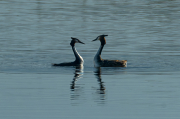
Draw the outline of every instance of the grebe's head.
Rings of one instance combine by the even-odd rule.
[[[106,40],[105,37],[109,35],[101,35],[99,36],[95,39],[93,41],[99,40],[101,43],[101,45],[105,45],[106,44]]]
[[[76,44],[74,43],[79,43],[84,44],[86,43],[81,42],[79,39],[71,37],[72,40],[71,41],[70,45],[73,46]]]

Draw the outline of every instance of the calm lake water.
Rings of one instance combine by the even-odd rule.
[[[180,63],[179,59],[180,55],[180,0],[174,0],[113,0],[110,1],[104,0],[99,1],[95,0],[60,0],[30,0],[1,0],[0,3],[0,95],[0,118],[5,119],[101,119],[179,119],[180,115],[179,111],[180,109]],[[102,53],[102,58],[107,59],[111,59],[128,60],[128,68],[115,68],[111,67],[107,68],[94,68],[93,61],[94,56],[99,48],[100,42],[90,42],[98,36],[102,34],[108,34],[107,41]],[[75,67],[52,67],[50,63],[60,63],[74,60],[74,56],[71,48],[69,44],[71,40],[70,37],[76,37],[86,44],[76,44],[76,48],[84,59],[84,67],[80,69]]]

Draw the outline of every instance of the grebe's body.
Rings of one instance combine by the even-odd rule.
[[[72,38],[71,36],[71,40],[72,39],[70,44],[72,47],[73,53],[74,51],[75,58],[76,58],[74,62],[68,62],[57,64],[52,64],[52,66],[83,66],[84,60],[83,59],[77,51],[75,47],[75,43],[80,43],[85,44],[78,39],[76,38]]]
[[[103,48],[106,43],[106,41],[105,36],[109,36],[107,35],[102,35],[98,36],[95,40],[92,41],[100,40],[101,44],[99,49],[97,53],[94,58],[94,66],[97,67],[126,67],[127,65],[127,60],[105,60],[101,58],[101,53]]]

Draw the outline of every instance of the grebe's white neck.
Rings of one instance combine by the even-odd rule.
[[[95,67],[99,67],[99,63],[102,61],[101,54],[102,50],[104,46],[105,45],[100,45],[99,49],[96,54],[94,58],[94,65]]]
[[[76,60],[75,61],[82,64],[84,63],[84,60],[83,59],[77,51],[74,45],[72,48],[72,49],[74,53]]]

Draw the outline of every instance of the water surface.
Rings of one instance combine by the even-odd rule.
[[[178,111],[180,109],[179,102],[180,94],[179,89],[180,85],[179,78],[180,65],[179,61],[180,51],[180,43],[179,39],[180,23],[179,19],[180,3],[178,0],[167,0],[163,1],[159,0],[143,1],[139,0],[121,1],[114,0],[110,1],[102,1],[86,0],[76,1],[72,0],[68,1],[59,1],[55,0],[49,1],[33,0],[35,1],[17,0],[6,1],[0,0],[0,7],[0,67],[0,118],[7,119],[38,119],[75,118],[82,119],[86,118],[107,119],[118,118],[129,119],[145,119],[143,118],[157,119],[161,118],[170,119],[179,118],[180,115]],[[107,59],[113,59],[128,60],[128,68],[117,68],[109,67],[94,68],[93,59],[100,45],[99,41],[91,43],[97,36],[102,34],[108,34],[107,41],[102,53],[102,58]],[[85,62],[83,68],[69,67],[52,67],[50,63],[57,63],[75,60],[70,45],[70,37],[76,37],[86,44],[76,44],[76,48],[83,58]]]

